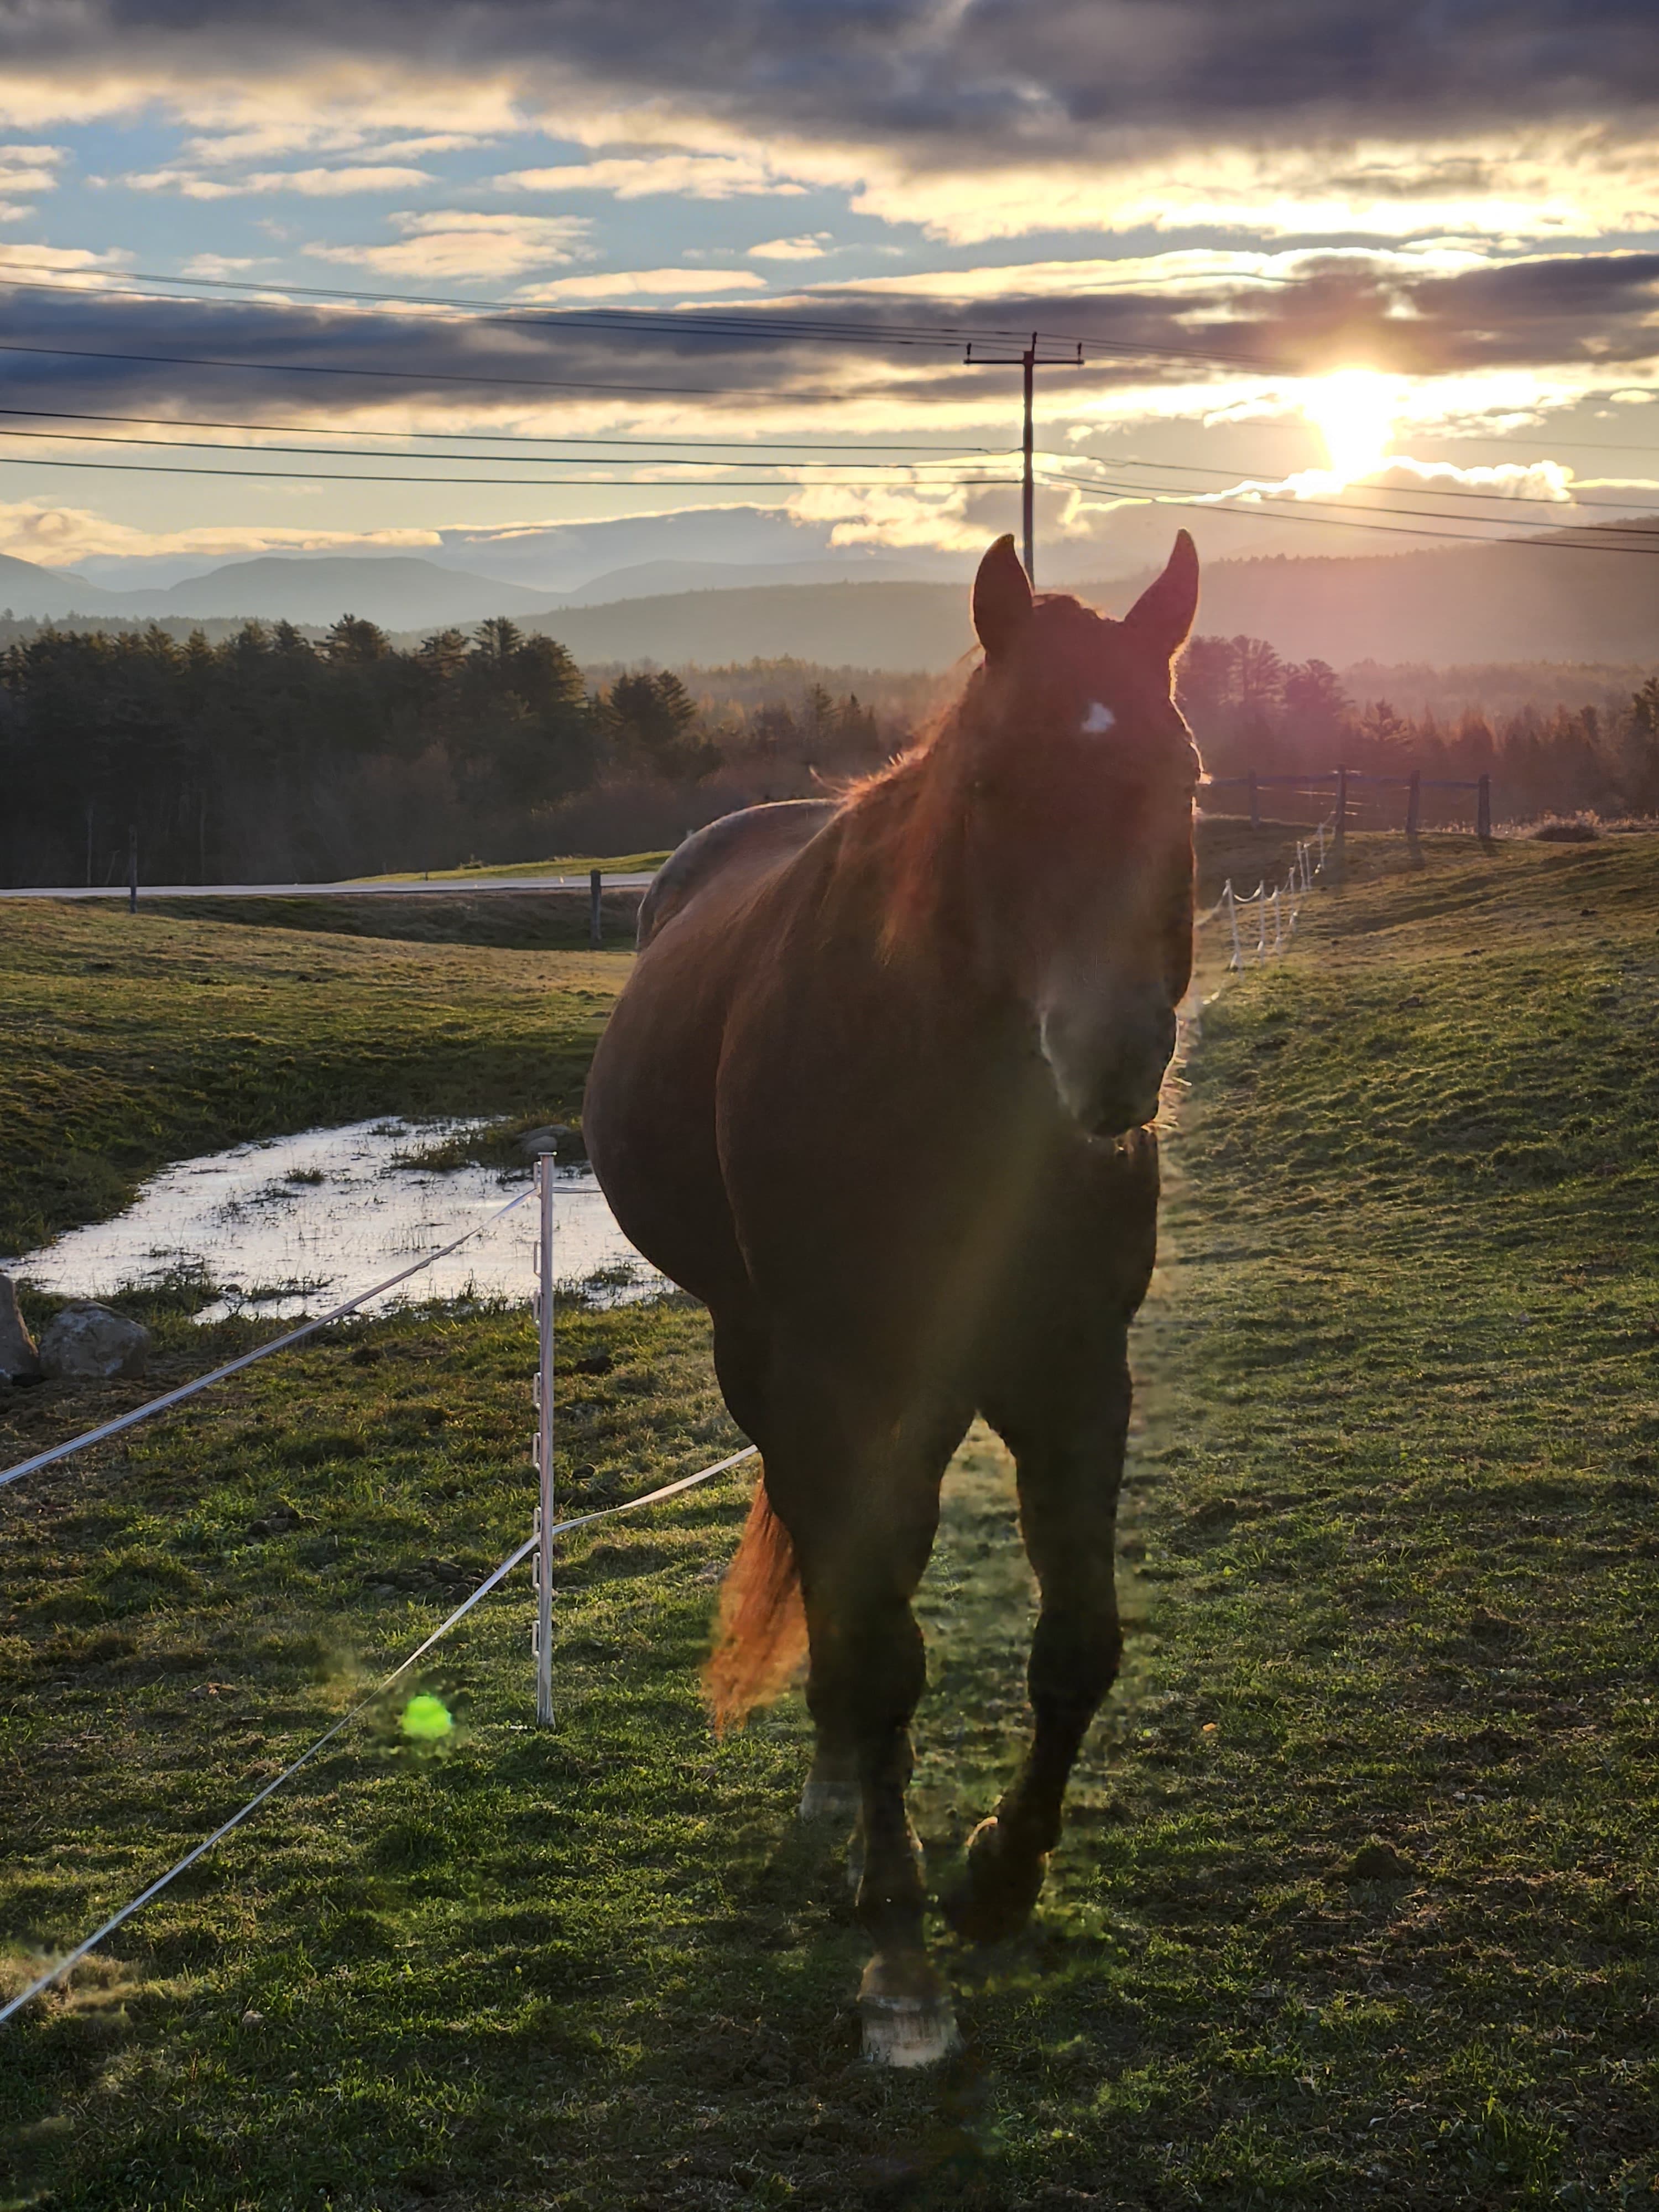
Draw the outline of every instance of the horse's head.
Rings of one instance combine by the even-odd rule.
[[[1153,1118],[1176,1038],[1176,1009],[1190,978],[1193,916],[1193,797],[1200,764],[1189,732],[1171,697],[1171,663],[1193,624],[1199,571],[1192,539],[1182,531],[1166,569],[1121,622],[1101,617],[1066,595],[1035,597],[1007,536],[984,556],[975,584],[972,612],[986,659],[964,701],[952,744],[965,837],[966,891],[980,951],[1028,1007],[1038,1043],[1066,1109],[1091,1134],[1116,1134]]]

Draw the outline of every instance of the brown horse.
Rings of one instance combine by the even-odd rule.
[[[1170,695],[1170,666],[1196,609],[1197,556],[1183,531],[1164,573],[1119,623],[1060,594],[1034,599],[1008,537],[984,556],[972,599],[985,660],[931,739],[841,799],[767,805],[723,819],[687,841],[659,875],[641,912],[640,960],[596,1053],[584,1121],[595,1170],[626,1234],[669,1277],[708,1304],[726,1401],[763,1457],[764,1475],[723,1596],[724,1639],[708,1675],[721,1724],[781,1685],[800,1655],[803,1602],[817,1751],[802,1814],[858,1811],[863,1860],[856,1909],[876,1948],[860,1991],[866,2051],[893,2064],[927,2063],[956,2039],[948,1993],[925,1955],[921,1852],[906,1814],[911,1718],[926,1670],[911,1601],[934,1541],[942,1473],[977,1412],[1015,1455],[1023,1537],[1042,1592],[1028,1676],[1036,1729],[1019,1777],[969,1842],[966,1881],[945,1908],[960,1931],[991,1941],[1022,1926],[1040,1892],[1073,1763],[1119,1663],[1113,1532],[1131,1395],[1125,1337],[1153,1267],[1158,1180],[1153,1118],[1191,963],[1196,752]]]

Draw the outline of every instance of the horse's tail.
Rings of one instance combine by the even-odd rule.
[[[717,1735],[742,1723],[754,1707],[777,1696],[787,1684],[806,1651],[806,1626],[796,1559],[788,1533],[770,1506],[763,1474],[738,1548],[722,1583],[716,1644],[704,1668],[703,1685]]]

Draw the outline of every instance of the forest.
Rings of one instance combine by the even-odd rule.
[[[289,624],[247,623],[214,643],[198,631],[180,641],[161,628],[114,632],[42,629],[0,653],[0,881],[16,885],[125,882],[132,837],[145,883],[320,880],[556,851],[579,797],[626,846],[636,820],[653,843],[756,796],[813,788],[812,777],[866,773],[903,744],[907,729],[810,681],[795,700],[707,710],[672,672],[625,672],[594,692],[562,646],[501,617],[398,651],[375,625],[347,616],[315,641]]]
[[[373,623],[345,616],[325,634],[251,622],[223,634],[35,628],[0,651],[0,883],[74,884],[125,881],[132,839],[145,883],[307,880],[669,844],[702,822],[755,800],[804,794],[871,770],[914,740],[948,690],[935,679],[773,662],[726,670],[608,670],[590,680],[558,642],[500,617],[399,647]],[[1511,823],[1588,811],[1610,817],[1659,817],[1659,676],[1617,691],[1597,670],[1529,671],[1532,697],[1500,713],[1470,699],[1452,713],[1397,710],[1385,696],[1358,697],[1323,661],[1286,663],[1261,639],[1197,637],[1178,667],[1178,696],[1213,775],[1321,773],[1340,761],[1366,774],[1492,779],[1496,818]]]

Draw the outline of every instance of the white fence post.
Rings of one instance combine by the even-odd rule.
[[[1257,944],[1256,951],[1257,964],[1264,964],[1267,956],[1267,896],[1265,880],[1259,884],[1255,900],[1258,907]]]
[[[1276,886],[1273,894],[1273,951],[1276,956],[1283,950],[1283,925],[1279,888]]]
[[[1229,965],[1231,969],[1240,970],[1243,965],[1237,898],[1230,878],[1224,886],[1223,898],[1226,904],[1231,928],[1232,949]]]
[[[553,1449],[554,1445],[554,1160],[550,1153],[538,1156],[537,1170],[539,1211],[537,1314],[538,1337],[538,1364],[536,1391],[537,1431],[536,1453],[539,1493],[535,1527],[539,1540],[535,1557],[537,1605],[534,1644],[537,1668],[537,1720],[541,1725],[552,1723],[552,1546],[546,1533],[554,1524]]]

